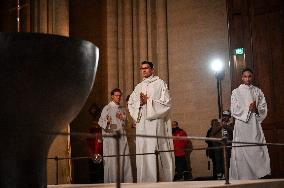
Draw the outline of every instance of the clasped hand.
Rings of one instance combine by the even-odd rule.
[[[103,130],[107,133],[111,133],[113,131],[110,129],[110,125],[112,121],[112,118],[111,117],[107,115],[106,117],[107,119],[107,127]]]
[[[126,116],[122,113],[116,113],[116,117],[121,120],[125,120]]]
[[[147,100],[148,98],[146,94],[145,96],[145,94],[141,92],[140,95],[140,106],[142,106],[146,104],[147,104]]]
[[[249,109],[252,113],[253,112],[257,113],[256,101],[254,101],[250,104]]]

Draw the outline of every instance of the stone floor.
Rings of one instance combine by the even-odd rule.
[[[125,183],[121,184],[121,188],[175,188],[204,188],[223,187],[244,188],[280,188],[284,187],[284,179],[267,179],[263,180],[231,180],[229,185],[225,185],[225,181],[221,180],[209,181],[191,181],[171,182],[149,183]],[[67,184],[65,185],[49,185],[48,188],[115,188],[116,184]]]

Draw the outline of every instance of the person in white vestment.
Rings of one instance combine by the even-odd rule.
[[[136,134],[139,135],[168,136],[172,136],[171,122],[169,117],[169,113],[171,106],[170,101],[171,101],[167,84],[157,76],[154,76],[154,67],[152,62],[143,61],[140,67],[141,73],[143,77],[143,81],[138,84],[130,96],[128,103],[128,108],[131,116],[136,122]],[[174,156],[173,152],[160,152],[158,157],[158,172],[157,170],[156,158],[154,154],[142,155],[138,155],[145,153],[154,153],[155,150],[162,151],[166,151],[173,150],[173,139],[137,137],[136,140],[136,148],[137,182],[173,181],[174,173]],[[157,171],[159,175],[157,177]]]
[[[232,91],[231,100],[231,114],[235,119],[235,125],[233,133],[233,141],[238,142],[253,142],[266,143],[263,131],[261,125],[261,123],[265,118],[267,114],[267,104],[263,93],[258,87],[251,85],[252,81],[253,73],[251,69],[247,68],[242,71],[242,84],[237,88]],[[270,164],[270,159],[268,151],[267,146],[254,146],[252,147],[233,147],[231,156],[230,165],[230,179],[256,179],[261,178],[271,173]],[[233,146],[241,145],[239,144],[233,144]]]
[[[125,127],[125,121],[126,117],[125,112],[120,106],[120,104],[122,93],[120,89],[116,88],[111,91],[111,102],[103,108],[98,124],[102,127],[102,135],[113,135],[118,130],[121,134],[125,134],[124,125]],[[104,157],[104,183],[111,183],[116,182],[116,157]],[[133,182],[131,167],[130,158],[129,156],[120,156],[120,162],[121,168],[120,173],[121,177],[120,182]],[[103,155],[106,156],[112,155],[116,155],[116,140],[111,137],[103,137]],[[119,141],[120,149],[120,155],[129,154],[129,149],[126,136],[122,136]]]

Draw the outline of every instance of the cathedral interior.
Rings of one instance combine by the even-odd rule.
[[[92,126],[98,119],[103,106],[109,102],[111,89],[120,88],[123,93],[122,105],[126,106],[125,99],[133,90],[135,86],[142,78],[139,72],[140,63],[145,60],[155,63],[155,73],[167,83],[170,91],[172,103],[171,118],[179,122],[180,126],[191,136],[205,137],[207,131],[210,126],[211,119],[218,118],[218,97],[215,72],[211,70],[210,63],[216,58],[224,62],[224,74],[222,80],[222,109],[226,110],[230,108],[230,99],[231,93],[241,82],[240,72],[244,68],[248,67],[254,70],[254,84],[262,89],[266,97],[268,108],[268,115],[262,125],[266,140],[270,143],[284,143],[284,87],[283,83],[284,77],[284,2],[280,0],[133,0],[0,0],[0,33],[41,33],[67,37],[73,40],[80,40],[89,41],[99,48],[99,59],[94,84],[86,101],[80,110],[72,120],[55,130],[59,133],[68,133],[55,135],[48,152],[47,169],[47,184],[92,183],[89,177],[88,154],[88,149],[85,137],[75,133],[87,133]],[[208,160],[204,150],[193,150],[190,156],[193,179],[204,179],[212,176],[212,171],[207,168]],[[284,178],[284,147],[268,146],[271,163],[271,178]],[[207,144],[203,141],[192,140],[192,148],[204,148]],[[73,90],[66,89],[62,95],[66,95]],[[59,57],[56,62],[60,68],[61,62]],[[13,53],[17,54],[22,49],[17,49]],[[1,88],[2,92],[10,88]],[[39,109],[46,108],[42,105]],[[61,77],[65,76],[63,71]],[[58,57],[48,57],[53,59]]]

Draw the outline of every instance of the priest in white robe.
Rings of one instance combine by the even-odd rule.
[[[102,127],[102,131],[103,135],[113,135],[118,130],[121,134],[125,134],[124,125],[125,127],[125,120],[126,116],[125,113],[120,106],[120,103],[122,92],[117,88],[111,91],[111,97],[112,101],[107,105],[103,108],[98,124]],[[116,157],[103,157],[104,165],[104,183],[112,183],[116,182],[117,171],[116,162]],[[121,178],[120,179],[121,182],[133,182],[133,178],[131,168],[130,156],[120,156],[120,163],[121,167],[120,174]],[[103,137],[103,155],[105,156],[116,155],[116,140],[111,137]],[[120,149],[120,155],[129,154],[129,149],[127,140],[127,136],[122,136],[119,141]]]
[[[231,99],[231,111],[232,115],[235,119],[235,123],[233,135],[233,141],[240,142],[253,142],[266,143],[263,131],[261,125],[261,123],[265,118],[267,114],[267,104],[263,92],[258,88],[252,85],[251,85],[253,73],[251,69],[244,69],[242,72],[242,84],[232,92]],[[270,158],[268,152],[267,146],[253,146],[249,147],[232,147],[232,153],[230,163],[230,179],[257,179],[265,176],[271,174],[270,163]],[[233,146],[237,146],[241,144],[233,144]]]
[[[169,113],[171,106],[169,92],[166,83],[157,76],[154,76],[154,68],[151,62],[145,61],[141,63],[141,73],[143,77],[143,81],[136,86],[129,99],[128,106],[131,116],[136,122],[136,135],[172,136],[171,129],[171,122],[169,117]],[[145,153],[154,153],[155,150],[162,151],[166,151],[173,150],[173,143],[171,139],[136,137],[136,153],[137,175],[137,182],[173,181],[174,171],[174,157],[173,152],[161,152],[158,157],[159,177],[157,175],[157,169],[156,158],[154,154],[146,155],[138,155]]]

